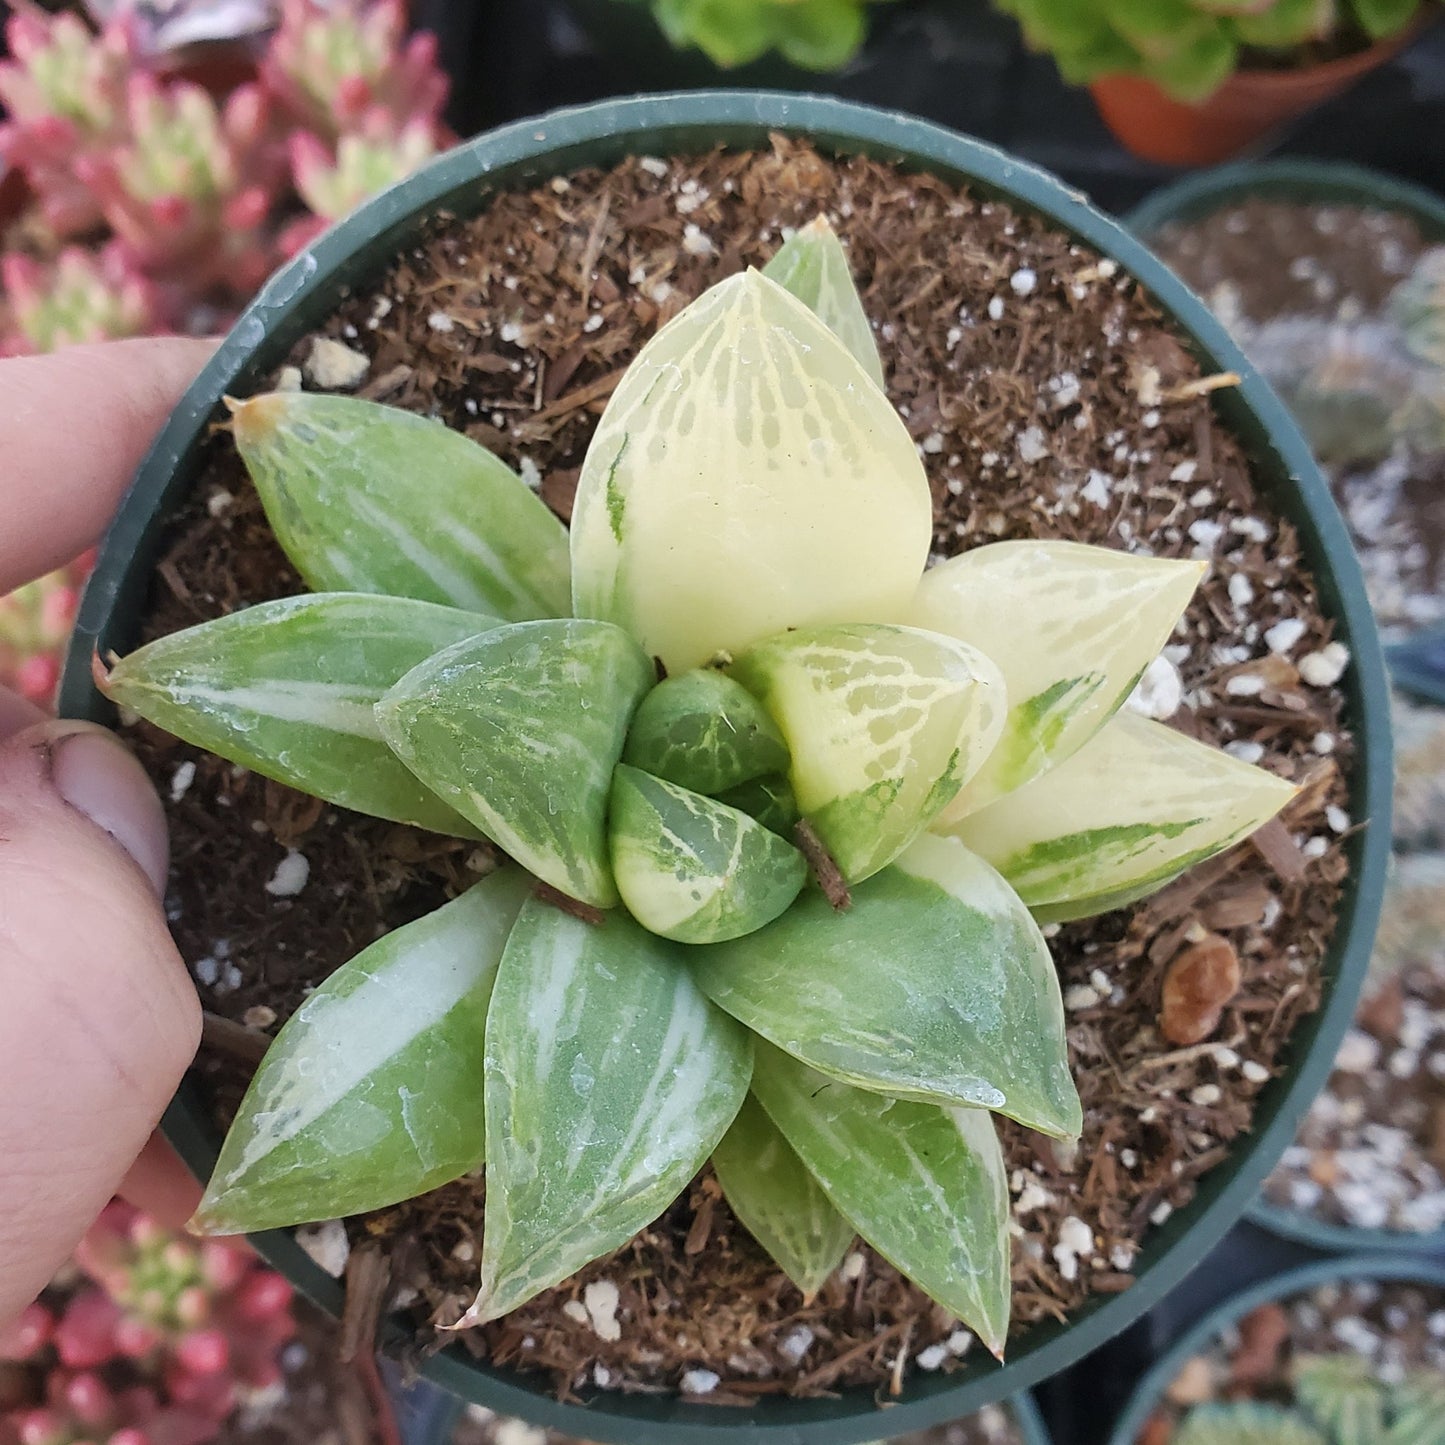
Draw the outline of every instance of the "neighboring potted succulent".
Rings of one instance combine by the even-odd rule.
[[[1089,85],[1102,115],[1121,142],[1141,157],[1170,165],[1206,165],[1229,159],[1265,133],[1337,94],[1400,49],[1427,11],[1429,0],[1355,0],[1339,5],[1300,0],[1085,0],[1060,5],[1048,0],[995,0],[999,7],[1019,18],[1029,44],[1054,56],[1066,81]]]
[[[1322,1261],[1266,1279],[1209,1311],[1160,1359],[1140,1382],[1108,1441],[1112,1445],[1348,1445],[1352,1442],[1434,1441],[1440,1439],[1445,1405],[1445,1264],[1424,1258],[1386,1259],[1361,1255]]]
[[[1119,1327],[1218,1237],[1279,1148],[1327,1062],[1364,963],[1384,851],[1375,833],[1302,849],[1286,828],[1266,829],[1251,859],[1280,872],[1279,897],[1262,878],[1190,914],[1212,878],[1193,874],[1150,905],[1174,921],[1168,939],[1137,912],[1111,926],[1063,925],[1078,981],[1064,997],[1026,903],[1053,922],[1124,906],[1287,806],[1310,833],[1327,796],[1380,820],[1386,810],[1381,664],[1343,535],[1295,433],[1229,341],[1133,242],[1053,182],[934,128],[820,100],[694,95],[589,108],[523,125],[462,148],[316,243],[311,265],[281,273],[236,330],[159,441],[81,610],[83,670],[70,674],[67,711],[94,711],[96,677],[136,713],[240,761],[238,767],[141,731],[146,755],[180,810],[174,905],[199,979],[237,1021],[216,1036],[260,1039],[264,972],[319,944],[353,962],[326,981],[329,965],[266,996],[294,1010],[241,1106],[199,1221],[213,1228],[264,1228],[390,1202],[462,1178],[352,1230],[353,1257],[412,1240],[430,1263],[400,1280],[446,1327],[479,1325],[483,1366],[453,1346],[428,1367],[488,1405],[596,1438],[875,1436],[873,1390],[831,1401],[768,1400],[777,1361],[740,1336],[659,1375],[649,1349],[625,1349],[650,1315],[654,1344],[706,1324],[665,1301],[729,1259],[765,1271],[779,1349],[804,1391],[862,1361],[898,1399],[897,1431],[971,1410],[1057,1367]],[[920,574],[941,520],[952,540],[972,532],[927,380],[911,383],[912,438],[882,390],[884,370],[839,243],[824,225],[764,246],[769,209],[911,188],[1013,260],[988,262],[1023,312],[1101,306],[1123,344],[1107,370],[1136,389],[1122,402],[1075,375],[1013,414],[1009,461],[980,456],[979,501],[1090,427],[1089,407],[1124,404],[1169,458],[1207,438],[1234,500],[1193,487],[1172,512],[1174,559],[1031,541],[1027,518],[980,512],[975,548]],[[1158,1059],[1131,1071],[1165,1112],[1224,1016],[1250,1046],[1269,1047],[1231,1005],[1250,970],[1276,973],[1266,929],[1288,915],[1298,966],[1314,978],[1333,932],[1323,1012],[1297,1024],[1281,1079],[1252,1059],[1224,1118],[1218,1082],[1186,1086],[1193,1130],[1156,1185],[1132,1193],[1142,1249],[1070,1216],[1049,1241],[1056,1279],[1128,1290],[1064,1332],[1034,1323],[1009,1344],[1023,1358],[1001,1373],[973,1358],[960,1320],[1002,1354],[1009,1306],[1009,1194],[1069,1192],[1080,1107],[1064,1056],[1064,1008],[1106,1030],[1104,976],[1131,918],[1165,984],[1129,1029]],[[1360,763],[1284,746],[1270,760],[1305,789],[1162,726],[1209,650],[1151,662],[1227,533],[1227,568],[1254,567],[1301,613],[1298,667],[1270,684],[1346,752],[1342,705]],[[902,1290],[915,1314],[799,1370],[854,1297]],[[351,384],[408,406],[297,391],[281,366],[323,344],[347,347]],[[905,380],[926,343],[956,350],[974,309],[946,300],[946,318],[879,330]],[[585,1409],[551,1400],[517,1365],[540,1341],[616,1348],[557,1366],[560,1385],[597,1387]],[[153,565],[177,516],[214,537],[180,545],[161,573],[194,631],[146,603]],[[569,540],[555,516],[488,452],[412,411],[430,409],[532,467],[543,497],[573,518]],[[214,1116],[193,1094],[170,1126],[183,1151],[214,1161]],[[347,881],[305,851],[334,836],[398,883]],[[497,350],[557,329],[549,378]],[[1209,375],[1163,329],[1124,271],[1185,324]],[[1061,1144],[1014,1133],[1005,1168],[988,1111],[1011,1112]],[[286,1236],[265,1246],[323,1296],[335,1297]],[[336,926],[278,938],[314,897]],[[649,214],[677,239],[660,271],[644,244]],[[352,912],[388,888],[413,921]],[[1274,534],[1249,508],[1283,508],[1274,557],[1248,551]],[[711,1153],[717,1171],[648,1230]],[[516,440],[562,434],[544,470]],[[256,771],[332,802],[251,789]],[[203,453],[222,394],[234,434]],[[771,276],[725,264],[724,243],[766,262]],[[752,155],[774,127],[817,138]],[[544,884],[469,840],[491,835]],[[212,545],[261,547],[205,572]],[[768,1270],[735,1215],[801,1288]],[[1215,390],[1249,460],[1209,413]],[[667,1282],[646,1259],[677,1238]],[[270,523],[227,456],[244,456]],[[729,206],[734,243],[703,230]],[[1255,1115],[1250,1144],[1212,1150]],[[908,171],[863,159],[860,150],[907,156]],[[857,1228],[900,1272],[849,1244]],[[1009,303],[982,298],[993,338]],[[420,822],[440,839],[352,815]],[[474,287],[496,287],[495,310],[476,310]]]

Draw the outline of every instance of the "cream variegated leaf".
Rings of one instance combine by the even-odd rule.
[[[503,956],[486,1025],[487,1188],[480,1290],[467,1322],[496,1318],[623,1243],[657,1217],[688,1184],[731,1124],[749,1088],[753,1054],[747,1032],[708,1002],[690,978],[678,946],[649,933],[618,909],[596,926],[533,899],[524,905]]]
[[[740,656],[729,671],[763,703],[780,727],[792,757],[791,780],[797,804],[851,884],[881,870],[929,825],[989,756],[1005,720],[1006,694],[998,669],[988,657],[952,638],[915,629],[884,625],[853,625],[794,631],[772,638]]]
[[[909,604],[928,555],[932,526],[931,494],[919,457],[902,421],[854,356],[802,302],[754,270],[716,284],[660,331],[628,368],[592,438],[579,479],[571,533],[574,612],[620,624],[675,674],[790,628],[860,620],[897,620]]]
[[[779,284],[810,308],[850,351],[881,391],[887,388],[883,368],[871,327],[856,287],[846,253],[827,218],[821,214],[789,238],[762,270],[763,275]]]
[[[836,1209],[755,1097],[749,1095],[727,1133],[713,1151],[712,1164],[732,1212],[809,1300],[841,1263],[854,1237],[854,1229]]]
[[[853,889],[851,907],[836,914],[818,889],[807,889],[787,912],[767,928],[729,942],[686,952],[686,960],[709,997],[761,1036],[825,1074],[888,1096],[995,1110],[1057,1138],[1077,1136],[1082,1124],[1080,1101],[1069,1073],[1062,1002],[1056,970],[1038,926],[1002,877],[956,840],[925,833],[892,866]]]
[[[1041,921],[1060,921],[1099,913],[1145,896],[1184,871],[1248,836],[1289,802],[1297,790],[1283,779],[1187,737],[1173,729],[1126,710],[1117,714],[1094,739],[1064,762],[1015,793],[950,825],[948,830],[998,869]]]
[[[944,811],[943,822],[951,822],[1020,787],[1070,756],[1101,728],[1127,698],[1146,665],[1158,654],[1197,586],[1206,564],[1147,558],[1079,543],[1040,540],[999,542],[978,547],[927,571],[906,621],[968,642],[997,662],[1007,685],[1010,712],[998,743],[987,763]]]
[[[787,908],[799,894],[808,873],[804,858],[797,849],[749,815],[720,802],[620,763],[614,772],[609,826],[612,866],[621,899],[633,917],[654,933],[687,944],[712,944],[763,928]]]
[[[219,1235],[258,1231],[374,1210],[426,1192],[480,1166],[484,1156],[484,1070],[480,1045],[502,950],[534,882],[521,869],[506,868],[490,875],[450,904],[387,934],[334,972],[306,998],[272,1043],[240,1105],[192,1227]]]
[[[1001,1357],[1010,1314],[1009,1202],[1004,1161],[991,1116],[984,1110],[940,1107],[866,1092],[825,1077],[779,1051],[762,1044],[757,1051],[753,1092],[835,1207],[867,1242],[930,1296],[978,1333],[988,1350]]]
[[[387,747],[373,714],[374,705],[402,676],[435,652],[501,625],[497,618],[407,599],[357,593],[330,593],[272,600],[158,639],[117,661],[102,683],[108,698],[167,731],[232,762],[331,803],[443,833],[476,837],[477,828],[427,789]]]
[[[539,877],[563,893],[599,908],[618,902],[608,858],[606,820],[613,767],[620,757],[628,721],[656,677],[649,661],[621,629],[592,620],[562,619],[509,624],[441,651],[404,675],[376,706],[376,719],[387,744],[423,783]]]
[[[370,592],[419,599],[492,614],[510,621],[565,615],[568,609],[568,555],[565,528],[521,479],[488,450],[441,423],[407,411],[351,397],[301,392],[275,392],[232,403],[235,442],[255,483],[278,541],[312,589]]]

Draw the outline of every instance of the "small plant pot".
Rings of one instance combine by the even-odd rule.
[[[1360,52],[1305,69],[1280,71],[1240,71],[1202,102],[1191,104],[1175,100],[1148,79],[1123,73],[1099,78],[1089,87],[1102,117],[1120,143],[1144,160],[1172,166],[1206,166],[1229,160],[1266,134],[1340,94],[1397,54],[1420,32],[1416,26]]]
[[[1410,1258],[1382,1258],[1359,1254],[1313,1263],[1267,1278],[1211,1309],[1158,1360],[1138,1384],[1108,1439],[1108,1445],[1134,1445],[1167,1389],[1186,1361],[1199,1353],[1227,1329],[1256,1308],[1327,1285],[1359,1281],[1415,1283],[1445,1288],[1445,1262],[1417,1256]]]
[[[1354,164],[1303,160],[1279,160],[1254,163],[1241,163],[1182,178],[1158,190],[1126,217],[1127,225],[1146,242],[1168,224],[1194,222],[1247,199],[1259,198],[1303,205],[1346,205],[1406,215],[1414,220],[1426,241],[1445,244],[1445,199],[1426,189]],[[1250,1208],[1249,1218],[1278,1236],[1333,1253],[1369,1251],[1408,1253],[1445,1244],[1442,1233],[1424,1235],[1384,1229],[1365,1229],[1322,1221],[1311,1215],[1261,1200]],[[1435,628],[1388,649],[1389,668],[1394,685],[1426,701],[1445,705],[1445,635]]]
[[[363,285],[418,239],[438,211],[467,217],[483,209],[492,194],[637,156],[697,155],[722,147],[766,149],[773,132],[805,137],[827,155],[869,155],[970,187],[1044,221],[1110,258],[1143,283],[1209,372],[1237,372],[1240,385],[1215,393],[1218,415],[1245,450],[1258,491],[1296,529],[1323,606],[1353,658],[1343,681],[1346,723],[1359,743],[1349,804],[1352,816],[1375,820],[1344,843],[1350,870],[1323,970],[1323,1006],[1296,1028],[1274,1078],[1256,1096],[1253,1128],[1201,1182],[1196,1195],[1145,1238],[1127,1291],[1094,1297],[1067,1321],[1042,1323],[1016,1335],[1003,1368],[975,1351],[955,1374],[921,1372],[906,1381],[892,1408],[880,1414],[871,1389],[849,1389],[827,1399],[766,1398],[738,1407],[704,1406],[674,1396],[593,1392],[582,1402],[554,1399],[546,1377],[495,1367],[455,1344],[426,1362],[429,1377],[474,1402],[583,1438],[643,1445],[845,1445],[965,1416],[1055,1374],[1139,1317],[1198,1263],[1247,1207],[1320,1087],[1354,1011],[1378,917],[1388,855],[1391,772],[1387,690],[1383,657],[1343,524],[1290,416],[1207,310],[1138,241],[1055,179],[994,149],[914,119],[832,100],[781,94],[722,92],[630,98],[556,113],[491,132],[449,153],[337,226],[269,282],[185,396],[138,473],[84,598],[61,702],[65,715],[106,720],[111,713],[90,682],[92,651],[133,644],[167,524],[200,475],[203,449],[223,395],[251,392],[337,305],[348,289]],[[204,1174],[217,1158],[218,1133],[198,1090],[187,1084],[168,1113],[165,1129],[192,1167]],[[255,1240],[266,1256],[327,1308],[339,1309],[341,1288],[305,1255],[289,1232],[272,1232]],[[404,1345],[405,1332],[393,1322],[388,1341]]]

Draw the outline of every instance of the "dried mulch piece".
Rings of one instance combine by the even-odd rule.
[[[1300,783],[1274,849],[1238,848],[1133,909],[1051,931],[1068,1003],[1070,1048],[1087,1115],[1081,1147],[1069,1150],[1004,1125],[1016,1214],[1015,1315],[1019,1327],[1066,1315],[1094,1292],[1127,1289],[1138,1244],[1230,1152],[1298,1019],[1314,1008],[1346,867],[1339,830],[1352,751],[1335,682],[1349,661],[1322,614],[1294,532],[1255,492],[1237,443],[1216,423],[1195,363],[1141,289],[1110,262],[998,202],[867,159],[825,160],[805,145],[778,140],[769,152],[630,161],[500,197],[475,221],[445,219],[322,328],[370,361],[359,389],[462,428],[512,461],[565,517],[587,439],[620,372],[661,322],[723,275],[767,259],[787,232],[826,210],[847,244],[900,409],[923,454],[934,489],[938,556],[1000,537],[1064,537],[1168,555],[1210,557],[1215,565],[1146,689],[1147,710]],[[684,1393],[717,1404],[865,1385],[887,1398],[911,1371],[955,1368],[973,1338],[872,1252],[860,1247],[808,1305],[735,1222],[709,1174],[625,1248],[508,1316],[461,1337],[498,1366],[548,1371],[562,1396],[588,1387]],[[374,938],[455,894],[491,864],[487,849],[321,808],[142,726],[136,739],[169,804],[176,850],[171,922],[210,1010],[272,1033],[315,983]],[[299,588],[230,449],[217,442],[201,484],[175,521],[145,628],[148,637]],[[417,1325],[457,1319],[476,1287],[483,1182],[471,1177],[350,1227],[390,1247],[395,1285]],[[1211,1037],[1187,1048],[1167,1044],[1158,1026],[1163,978],[1178,955],[1212,932],[1229,941],[1241,978]],[[206,1052],[198,1070],[221,1122],[235,1106],[248,1066],[232,1052]],[[308,860],[308,882],[294,897],[266,891],[292,849]]]

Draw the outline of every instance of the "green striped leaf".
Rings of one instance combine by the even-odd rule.
[[[510,624],[443,650],[406,674],[376,706],[376,717],[385,741],[422,782],[539,877],[567,895],[598,907],[612,907],[618,900],[608,860],[605,824],[612,770],[620,755],[629,718],[654,681],[653,666],[621,629],[595,621],[559,620]]]
[[[881,390],[886,390],[884,371],[870,325],[840,241],[827,218],[821,214],[788,239],[763,269],[761,274],[780,285],[806,305],[845,346]]]
[[[1070,756],[1102,727],[1129,695],[1146,665],[1158,654],[1197,586],[1205,564],[1138,557],[1109,549],[1058,541],[1011,541],[984,545],[945,562],[925,573],[907,620],[912,624],[964,640],[990,657],[1002,669],[1010,710],[997,746],[985,765],[944,811],[944,821],[953,821],[1018,788]]]
[[[1291,1363],[1291,1372],[1297,1401],[1314,1421],[1328,1433],[1335,1445],[1381,1445],[1384,1436],[1385,1390],[1375,1377],[1372,1363],[1360,1356],[1343,1354],[1297,1355]]]
[[[1005,721],[1005,691],[997,667],[975,649],[945,636],[888,625],[853,625],[793,631],[768,640],[738,658],[731,674],[764,703],[781,729],[792,758],[791,779],[797,803],[850,883],[862,880],[883,868],[928,826],[988,756]]]
[[[256,485],[276,537],[311,589],[373,592],[447,604],[512,620],[564,616],[569,610],[568,550],[564,526],[512,470],[481,446],[434,420],[355,398],[303,392],[275,392],[232,403],[232,427],[237,447]]]
[[[506,940],[532,883],[522,870],[507,868],[490,875],[453,902],[387,935],[338,969],[307,998],[280,1032],[260,1065],[228,1134],[192,1227],[209,1234],[251,1232],[362,1213],[422,1194],[480,1166],[484,1157],[482,1038],[496,974]]]
[[[782,917],[757,934],[687,953],[695,975],[708,997],[763,1037],[825,1074],[891,1096],[997,1110],[1047,1134],[1071,1138],[1081,1129],[1081,1107],[1069,1073],[1060,987],[1046,943],[1021,901],[988,865],[953,840],[924,835],[891,867],[853,890],[851,909],[836,915],[818,890],[807,889]]]
[[[444,833],[475,837],[477,829],[423,786],[386,746],[373,714],[374,705],[404,674],[435,652],[500,625],[498,619],[423,602],[354,593],[335,593],[289,598],[258,605],[156,640],[116,663],[103,684],[107,697],[163,729],[210,752],[331,803]]]
[[[467,1322],[497,1318],[624,1242],[657,1217],[689,1183],[730,1125],[747,1091],[753,1062],[747,1033],[707,1002],[681,964],[678,947],[654,936],[617,910],[596,927],[534,900],[525,905],[506,947],[486,1028],[487,1187],[481,1285]]]
[[[1187,1413],[1172,1439],[1172,1445],[1331,1445],[1327,1437],[1294,1412],[1277,1405],[1251,1402],[1199,1405]]]
[[[738,1219],[809,1301],[842,1261],[854,1237],[853,1227],[841,1216],[754,1096],[749,1095],[728,1131],[713,1152],[712,1163],[727,1201]]]
[[[927,558],[932,532],[931,496],[921,461],[901,419],[845,346],[796,298],[755,271],[717,284],[658,332],[628,369],[607,406],[581,468],[571,532],[574,613],[622,624],[674,675],[793,627],[859,620],[896,620],[907,607]]]
[[[632,720],[623,757],[626,763],[693,792],[713,795],[766,774],[785,772],[789,763],[787,747],[767,712],[740,684],[715,669],[695,669],[660,682],[643,701]]]
[[[687,944],[708,944],[748,934],[772,921],[796,898],[806,879],[807,865],[800,851],[739,810],[622,764],[614,771],[610,825],[611,861],[622,901],[637,920],[654,933]]]
[[[753,1092],[835,1207],[867,1242],[929,1295],[976,1332],[990,1351],[1001,1357],[1007,1331],[1011,1294],[1009,1267],[1009,1203],[1003,1157],[990,1115],[982,1110],[948,1109],[869,1093],[826,1078],[779,1051],[762,1045],[757,1052]]]
[[[947,830],[995,866],[1043,922],[1089,916],[1147,895],[1180,873],[1246,837],[1288,803],[1297,790],[1282,779],[1127,710],[1119,713],[1093,740],[1064,763],[1008,797],[949,826]]]
[[[1391,1424],[1381,1439],[1381,1445],[1445,1445],[1445,1380],[1438,1373],[1425,1370],[1416,1370],[1409,1373],[1391,1392]]]

